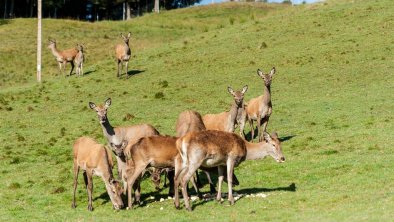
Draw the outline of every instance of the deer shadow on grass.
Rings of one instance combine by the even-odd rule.
[[[128,78],[129,78],[135,75],[145,72],[145,70],[132,70],[128,71],[128,72],[126,76]]]
[[[242,194],[242,196],[237,200],[234,202],[239,202],[237,201],[243,198],[247,196],[245,195],[257,194],[263,192],[272,192],[281,191],[292,192],[296,192],[297,188],[295,183],[292,183],[288,186],[283,187],[267,188],[251,188],[241,189],[239,190],[233,189],[233,194],[235,193]],[[191,204],[193,209],[198,206],[203,205],[211,201],[216,201],[215,195],[212,196],[214,196],[212,199],[208,200],[199,200],[195,203]],[[227,203],[227,194],[223,195],[223,192],[222,195],[223,200],[224,198],[223,205],[226,201]],[[234,197],[236,196],[235,194]]]
[[[251,133],[251,131],[250,131],[246,134],[245,135],[245,139],[248,141],[252,141],[252,139],[257,139],[258,133],[258,129],[256,128],[255,127],[254,138],[252,138]],[[280,142],[284,142],[290,140],[297,135],[287,135],[289,136],[285,136],[279,137]],[[256,141],[257,143],[257,140]]]

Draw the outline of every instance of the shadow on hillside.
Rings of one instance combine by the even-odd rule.
[[[141,73],[145,72],[145,70],[131,70],[126,74],[128,74],[127,77],[128,78]]]
[[[10,23],[10,20],[8,19],[0,19],[0,25],[5,25]]]

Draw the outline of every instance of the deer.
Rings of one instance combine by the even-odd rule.
[[[192,132],[197,132],[201,131],[206,130],[204,123],[201,116],[198,112],[191,110],[187,110],[180,113],[176,123],[176,136],[179,137],[185,136],[187,133]],[[216,193],[215,186],[211,178],[210,172],[211,173],[216,169],[211,169],[207,168],[203,169],[199,168],[206,174],[210,187],[210,193]],[[239,183],[235,175],[233,175],[234,180],[234,184],[239,185]],[[197,184],[200,184],[198,173],[195,174]]]
[[[245,106],[243,101],[244,95],[248,88],[246,84],[241,91],[234,91],[229,85],[228,92],[234,97],[234,101],[230,109],[230,111],[217,114],[207,114],[202,117],[206,129],[211,130],[219,130],[229,132],[234,132],[237,123],[240,127],[240,137],[244,137],[243,133],[245,122],[245,118],[241,118],[241,116],[245,115]]]
[[[83,71],[84,55],[84,50],[82,45],[77,44],[76,49],[77,47],[78,52],[74,60],[74,61],[76,65],[76,72],[77,76],[83,76]]]
[[[47,39],[49,40],[49,43],[48,48],[51,49],[52,54],[56,57],[56,61],[57,61],[59,65],[59,71],[61,76],[62,71],[65,75],[65,69],[66,63],[70,63],[71,65],[71,69],[69,75],[70,77],[74,68],[74,60],[78,52],[79,51],[75,48],[72,48],[61,51],[57,49],[56,42],[56,40]]]
[[[129,40],[131,35],[130,31],[127,36],[124,36],[121,32],[121,36],[124,42],[123,44],[117,44],[115,48],[116,57],[117,61],[118,68],[117,77],[120,78],[120,76],[123,70],[123,63],[125,63],[126,72],[127,78],[129,77],[128,74],[128,63],[131,57],[131,51],[129,45]],[[118,71],[121,70],[121,73]]]
[[[132,196],[131,187],[139,187],[139,185],[142,173],[148,167],[153,167],[156,169],[169,168],[173,168],[181,165],[181,161],[176,145],[177,137],[165,136],[156,135],[158,136],[153,136],[141,138],[137,143],[133,144],[128,144],[124,151],[127,158],[127,165],[130,166],[127,170],[128,209],[132,209],[133,205],[131,199],[132,201]],[[199,197],[201,196],[197,187],[195,183],[192,183]],[[170,189],[174,188],[173,184]],[[134,186],[136,182],[137,186]]]
[[[89,106],[92,110],[96,111],[98,119],[102,128],[104,136],[107,140],[110,147],[116,156],[118,167],[118,176],[122,179],[124,186],[124,191],[126,191],[127,183],[126,175],[126,171],[127,167],[126,160],[124,153],[124,148],[128,145],[136,143],[140,138],[148,136],[159,135],[159,133],[152,125],[148,124],[143,124],[135,125],[124,127],[115,127],[115,128],[111,125],[107,116],[107,111],[112,103],[111,97],[104,101],[104,105],[97,105],[93,102],[89,102]],[[137,189],[136,197],[139,202],[139,189]]]
[[[274,66],[271,71],[265,74],[259,68],[256,73],[263,79],[264,83],[264,91],[263,95],[251,99],[246,107],[246,114],[251,130],[252,142],[254,139],[254,129],[253,122],[257,120],[258,138],[258,142],[262,141],[261,134],[262,136],[262,132],[266,132],[268,121],[272,112],[271,92],[270,88],[271,86],[272,78],[276,71]]]
[[[257,143],[248,142],[238,135],[230,132],[211,130],[206,131],[192,132],[177,140],[176,145],[182,160],[182,166],[176,165],[175,170],[175,177],[174,188],[176,191],[181,183],[182,187],[182,193],[186,209],[191,212],[186,186],[189,180],[198,168],[202,166],[207,168],[218,167],[219,180],[216,200],[221,202],[221,188],[227,166],[228,192],[228,200],[231,206],[235,203],[232,191],[232,175],[235,167],[245,160],[253,160],[262,159],[267,156],[270,156],[280,163],[284,162],[285,158],[282,151],[280,142],[276,133],[270,134],[263,132],[264,141]],[[175,191],[174,203],[176,208],[179,209],[179,195]]]
[[[114,209],[118,210],[123,208],[123,202],[121,198],[122,188],[117,180],[115,180],[112,173],[113,163],[110,151],[90,137],[80,137],[73,143],[73,164],[74,186],[73,193],[72,208],[76,208],[76,201],[75,201],[79,170],[82,169],[83,171],[84,180],[88,195],[88,210],[91,211],[93,210],[92,202],[93,184],[92,176],[95,175],[101,177],[105,184],[106,190],[111,200]]]

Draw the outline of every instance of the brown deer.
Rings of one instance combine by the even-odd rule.
[[[76,65],[76,75],[79,76],[83,75],[83,71],[84,55],[84,50],[82,45],[77,44],[77,48],[78,52],[74,60],[74,61]]]
[[[224,112],[217,114],[207,114],[203,116],[203,121],[207,130],[217,130],[229,132],[234,132],[236,124],[239,123],[240,127],[240,133],[241,137],[244,137],[243,131],[245,123],[244,119],[240,118],[241,116],[245,114],[244,110],[245,110],[244,102],[243,101],[244,95],[248,88],[247,84],[241,91],[235,91],[230,87],[228,87],[228,91],[234,98],[234,102],[231,107],[229,112]],[[239,118],[238,121],[237,122],[237,118]]]
[[[132,145],[137,142],[140,138],[155,135],[159,135],[159,132],[152,126],[148,124],[144,124],[136,125],[125,127],[113,127],[110,123],[107,116],[107,110],[113,101],[109,97],[103,105],[97,105],[93,102],[89,102],[89,107],[97,112],[98,119],[102,128],[104,136],[107,140],[110,147],[116,156],[118,167],[118,175],[122,180],[124,184],[124,190],[126,190],[127,181],[126,178],[126,171],[127,167],[124,152],[124,147],[127,145]],[[137,192],[137,199],[139,198],[139,194]]]
[[[129,38],[130,40],[131,33],[129,32],[127,36],[124,36],[121,32],[121,36],[123,39],[124,43],[122,44],[117,44],[115,48],[116,57],[117,61],[118,67],[117,77],[120,78],[120,76],[123,70],[123,63],[125,63],[126,72],[126,76],[129,77],[128,74],[128,63],[131,57],[131,51],[129,45]],[[121,73],[119,71],[120,69]]]
[[[65,67],[67,62],[69,62],[71,65],[71,70],[69,74],[71,77],[72,72],[74,68],[74,60],[78,52],[79,51],[75,48],[67,49],[62,51],[58,50],[56,44],[56,40],[47,39],[49,40],[49,43],[48,48],[51,49],[52,54],[56,57],[56,61],[57,61],[59,65],[59,70],[61,75],[62,72],[65,73]]]
[[[132,207],[132,200],[131,187],[139,187],[138,185],[134,186],[135,183],[139,184],[141,175],[144,170],[148,167],[161,168],[173,168],[177,165],[181,166],[181,160],[178,151],[176,147],[176,143],[177,137],[163,136],[152,136],[141,138],[136,144],[130,144],[125,148],[124,152],[127,158],[127,164],[129,167],[127,171],[128,207],[130,210]],[[200,196],[197,186],[193,184],[195,188],[198,195]],[[170,189],[174,189],[173,185]]]
[[[257,73],[264,81],[264,92],[261,96],[251,99],[246,107],[246,112],[248,121],[251,127],[251,131],[252,141],[254,138],[254,130],[253,121],[257,121],[258,137],[258,141],[262,141],[262,132],[266,132],[268,121],[272,112],[271,92],[270,88],[272,80],[272,78],[275,73],[275,67],[273,67],[270,73],[265,74],[258,68]]]
[[[186,110],[181,113],[180,114],[177,120],[176,127],[176,136],[179,137],[185,136],[187,133],[192,132],[197,132],[201,131],[206,130],[206,129],[201,116],[198,112],[190,110]],[[207,168],[203,169],[199,168],[206,174],[210,187],[210,193],[216,193],[215,186],[215,185],[212,180],[211,177],[210,173],[216,169]],[[200,184],[198,173],[195,174],[196,184]],[[239,185],[239,183],[235,175],[233,175],[234,184]]]
[[[221,199],[221,188],[225,171],[227,165],[228,189],[228,199],[231,205],[235,204],[232,192],[232,176],[234,167],[238,165],[245,160],[252,160],[261,159],[269,155],[274,158],[277,162],[284,162],[285,159],[282,153],[280,142],[276,133],[271,135],[264,133],[265,142],[255,143],[251,143],[246,141],[236,134],[222,131],[208,130],[199,132],[191,133],[177,140],[177,148],[182,159],[182,166],[175,165],[175,185],[174,189],[177,190],[181,182],[182,184],[182,192],[186,209],[191,211],[186,186],[188,181],[198,168],[202,166],[207,168],[218,167],[219,181],[217,199],[219,202]],[[175,207],[179,209],[179,194],[175,193]]]
[[[108,194],[111,200],[114,209],[118,210],[123,208],[123,203],[121,197],[122,189],[119,183],[114,178],[112,173],[113,163],[110,151],[108,150],[102,145],[98,143],[93,139],[88,137],[79,137],[75,142],[73,146],[73,164],[74,184],[73,195],[72,208],[76,208],[75,197],[77,187],[79,170],[82,169],[85,183],[87,189],[88,195],[88,210],[91,211],[93,210],[92,201],[93,183],[92,176],[95,175],[99,176],[103,179]]]

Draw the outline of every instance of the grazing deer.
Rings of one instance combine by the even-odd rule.
[[[132,204],[131,199],[132,199],[131,190],[135,183],[139,184],[142,172],[148,167],[161,168],[174,168],[177,164],[180,168],[181,161],[176,145],[177,137],[163,136],[152,136],[141,138],[136,144],[130,144],[125,148],[124,152],[127,158],[127,164],[129,167],[127,171],[128,207],[130,209],[132,208]],[[197,186],[193,183],[197,193],[200,196]],[[174,188],[173,185],[170,189]]]
[[[159,132],[152,126],[148,124],[144,124],[136,125],[125,127],[113,127],[110,123],[107,117],[107,110],[113,101],[109,97],[103,105],[97,105],[93,102],[89,102],[89,107],[96,111],[99,121],[103,131],[104,136],[107,140],[113,152],[115,153],[118,165],[118,175],[122,180],[124,184],[124,190],[126,190],[127,181],[126,178],[126,171],[127,167],[124,152],[124,147],[127,145],[132,145],[137,142],[140,138],[148,136],[159,135]],[[137,198],[140,196],[137,192]]]
[[[272,78],[275,73],[275,67],[273,67],[269,74],[265,74],[258,68],[257,73],[264,81],[264,92],[261,96],[251,99],[246,107],[246,112],[249,123],[251,127],[251,131],[252,141],[254,138],[254,130],[253,121],[257,121],[258,135],[258,142],[262,141],[262,132],[266,132],[268,121],[272,112],[271,92],[270,88],[272,80]]]
[[[48,48],[51,49],[52,54],[56,57],[56,61],[57,61],[59,65],[59,70],[61,75],[62,71],[65,73],[65,67],[67,62],[69,62],[71,65],[71,70],[69,74],[71,77],[72,72],[74,68],[74,60],[78,52],[78,50],[74,48],[68,49],[62,51],[58,50],[56,44],[56,40],[47,39],[49,40],[49,43]]]
[[[74,60],[74,61],[76,65],[76,72],[77,76],[81,76],[82,75],[83,77],[83,69],[84,57],[84,53],[83,46],[78,44],[77,43],[77,48],[79,52],[77,54]]]
[[[239,118],[240,132],[241,137],[244,137],[243,132],[245,121],[241,121],[241,116],[245,114],[245,107],[243,101],[244,95],[248,88],[247,85],[243,87],[242,91],[235,91],[230,87],[228,87],[228,91],[234,98],[234,102],[231,107],[229,112],[224,112],[217,114],[207,114],[203,116],[203,121],[207,130],[217,130],[229,132],[234,132],[237,122],[237,118]]]
[[[199,132],[191,133],[177,140],[177,148],[182,159],[182,165],[180,169],[179,165],[175,167],[175,185],[174,189],[177,190],[181,182],[182,184],[182,192],[186,209],[191,211],[186,186],[188,181],[198,168],[202,166],[207,168],[218,167],[219,181],[217,199],[219,202],[221,199],[221,188],[225,171],[227,165],[228,189],[228,199],[231,205],[235,204],[232,192],[232,176],[234,167],[238,165],[245,160],[252,160],[261,159],[269,155],[274,158],[277,162],[284,162],[285,159],[282,153],[280,142],[276,133],[271,135],[264,133],[265,142],[255,143],[251,143],[246,141],[236,134],[222,131],[208,130]],[[175,207],[179,209],[179,194],[175,193]]]
[[[122,44],[117,44],[115,48],[116,57],[117,61],[118,67],[117,77],[120,78],[120,76],[123,70],[123,63],[125,63],[127,77],[129,77],[128,74],[128,63],[131,57],[131,51],[129,45],[129,40],[131,35],[130,31],[127,36],[124,36],[121,32],[121,36],[123,39],[124,43]],[[121,73],[118,71],[121,70]]]
[[[75,142],[73,146],[73,164],[74,184],[73,195],[72,208],[76,208],[75,198],[78,180],[78,176],[80,168],[83,170],[84,179],[88,194],[88,210],[91,211],[93,210],[92,201],[93,183],[92,176],[95,175],[99,176],[103,179],[108,194],[111,200],[114,209],[118,210],[123,208],[123,203],[121,197],[122,189],[119,183],[114,178],[112,173],[113,163],[110,151],[109,151],[102,145],[98,143],[93,139],[88,137],[79,137]]]

